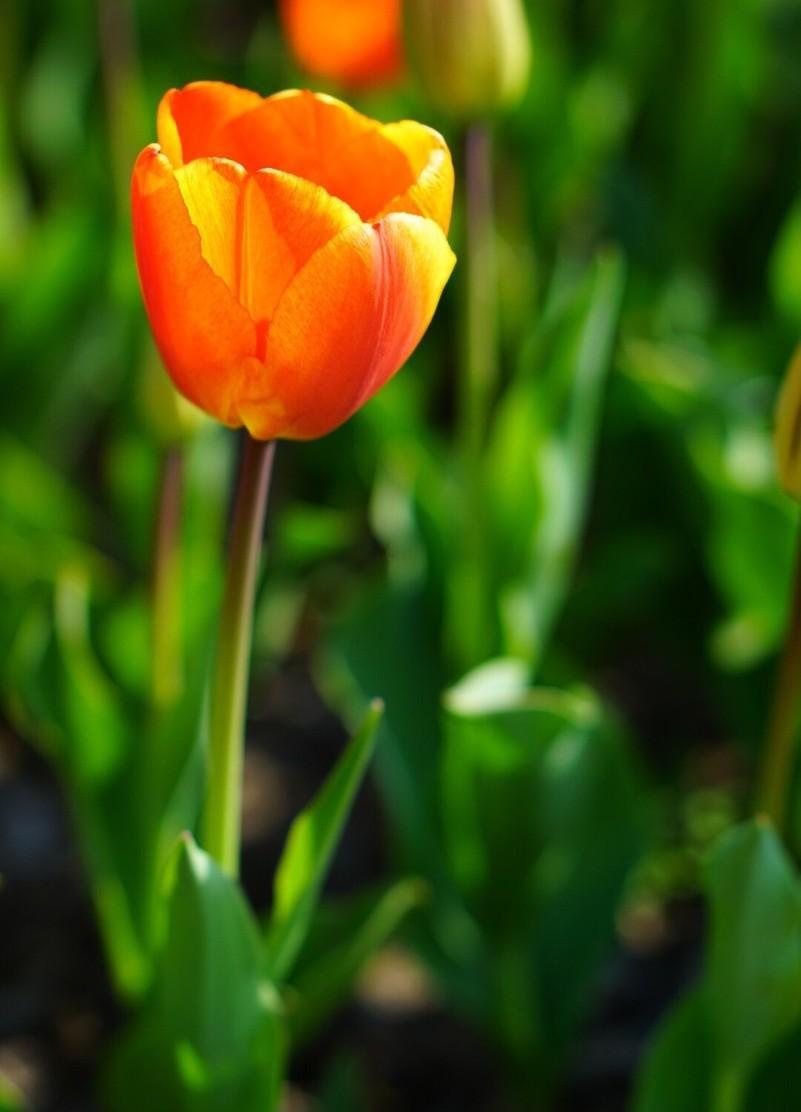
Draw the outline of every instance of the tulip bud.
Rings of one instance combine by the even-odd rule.
[[[513,104],[521,98],[527,86],[530,68],[530,39],[522,0],[405,0],[406,32],[409,54],[427,94],[447,112],[463,118],[476,118]]]
[[[801,501],[801,344],[796,349],[789,366],[780,392],[776,411],[775,442],[778,474],[782,486],[791,497]]]

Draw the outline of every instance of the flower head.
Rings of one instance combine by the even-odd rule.
[[[358,87],[390,81],[399,74],[402,66],[401,0],[281,0],[280,10],[285,32],[293,52],[300,63],[309,73],[354,87]]]
[[[145,305],[165,365],[181,393],[228,426],[245,425],[255,438],[313,438],[334,429],[363,404],[403,365],[425,332],[455,261],[446,238],[452,204],[453,172],[449,151],[439,134],[411,120],[383,126],[328,96],[296,90],[268,97],[220,83],[202,81],[164,95],[158,113],[158,142],[140,153],[133,172],[132,197],[134,245]]]

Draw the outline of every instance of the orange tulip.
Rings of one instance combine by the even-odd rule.
[[[158,141],[140,153],[133,172],[132,195],[134,244],[145,305],[162,358],[177,388],[199,407],[229,426],[245,425],[254,438],[314,438],[333,430],[369,399],[407,360],[428,326],[455,260],[446,238],[452,205],[453,169],[447,146],[436,132],[411,120],[382,126],[331,97],[292,90],[268,98],[222,83],[202,82],[166,93],[158,112]]]
[[[351,86],[360,86],[389,81],[398,75],[402,66],[402,33],[401,0],[281,0],[281,13],[287,38],[298,61],[310,73]]]

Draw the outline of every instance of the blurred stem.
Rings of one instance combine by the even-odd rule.
[[[526,940],[515,937],[501,937],[493,941],[493,979],[495,1019],[502,1049],[506,1057],[516,1096],[521,1106],[534,1112],[547,1107],[548,1069],[542,1054],[543,1033],[538,986],[535,981],[535,974]]]
[[[769,816],[777,830],[781,831],[785,822],[788,792],[793,771],[794,745],[801,692],[801,535],[796,542],[796,553],[793,576],[792,595],[783,649],[776,678],[765,746],[761,781],[757,809]]]
[[[464,374],[460,416],[462,445],[468,459],[475,464],[479,461],[486,436],[490,408],[497,378],[497,264],[495,246],[493,201],[493,164],[492,137],[488,125],[476,122],[468,127],[465,138],[466,252],[466,347],[464,355]]]
[[[134,11],[131,0],[97,0],[99,51],[105,98],[106,114],[113,175],[119,213],[127,215],[129,207],[130,176],[133,160],[146,139],[141,127],[144,98],[138,63]]]
[[[256,583],[275,446],[275,442],[261,442],[246,436],[234,508],[214,673],[211,693],[208,780],[205,822],[205,848],[229,875],[237,876],[239,863],[242,780],[246,702]]]
[[[498,374],[497,265],[495,246],[492,137],[489,125],[477,122],[468,126],[465,135],[465,191],[466,195],[464,337],[458,406],[458,430],[464,470],[465,498],[463,527],[464,547],[464,571],[459,583],[455,603],[460,634],[461,668],[471,667],[483,660],[491,649],[491,615],[489,610],[485,512],[483,482],[483,457]]]
[[[179,447],[173,446],[166,449],[163,457],[159,493],[153,560],[152,607],[152,659],[151,690],[153,705],[159,707],[170,706],[179,696],[182,685],[181,634],[181,579],[180,534],[183,485],[183,450]]]

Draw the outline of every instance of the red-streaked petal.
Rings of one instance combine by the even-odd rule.
[[[234,297],[223,280],[215,274],[201,253],[201,237],[191,221],[169,160],[154,145],[142,151],[135,165],[132,184],[133,236],[142,291],[152,330],[166,366],[178,389],[195,404],[228,425],[240,424],[235,405],[241,375],[257,351],[256,326]]]
[[[372,395],[404,364],[427,328],[455,260],[442,230],[432,221],[414,215],[392,214],[374,227],[361,224],[348,227],[314,255],[287,290],[276,308],[268,335],[266,367],[252,370],[239,403],[240,417],[255,437],[266,438],[277,436],[305,439],[321,436],[338,426]]]

